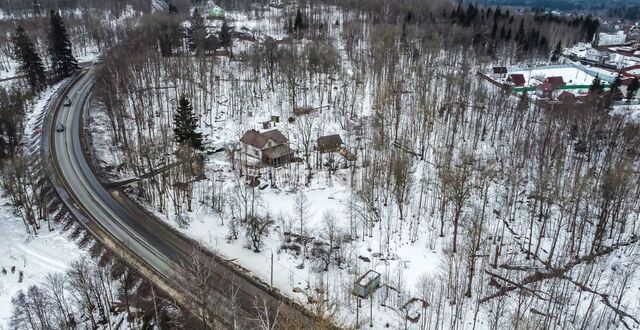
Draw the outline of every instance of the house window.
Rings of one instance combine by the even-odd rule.
[[[260,155],[258,154],[260,153],[256,150],[254,150],[255,157],[256,156]]]

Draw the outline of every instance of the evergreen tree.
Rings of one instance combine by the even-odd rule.
[[[299,9],[298,9],[294,20],[293,29],[297,32],[303,30],[305,30],[308,26],[306,22],[306,20],[301,10]]]
[[[634,98],[636,93],[640,87],[640,82],[638,78],[639,77],[635,77],[627,88],[627,92],[626,97],[627,101],[629,102]]]
[[[555,63],[559,60],[562,50],[562,43],[559,41],[557,45],[552,54],[551,58],[551,62]]]
[[[598,94],[603,91],[604,88],[601,82],[601,80],[597,75],[592,82],[592,84],[589,88],[589,92],[591,93]]]
[[[20,70],[25,73],[32,90],[37,91],[42,90],[46,85],[46,80],[45,69],[41,58],[37,52],[36,52],[34,44],[28,36],[23,28],[20,25],[16,30],[12,40],[14,51],[21,65]]]
[[[622,93],[620,89],[622,85],[622,80],[620,75],[619,74],[611,84],[607,99],[606,100],[606,106],[607,108],[611,107],[617,96],[619,97]]]
[[[492,40],[493,39],[497,36],[496,35],[498,27],[497,22],[494,22],[491,33]]]
[[[51,59],[52,69],[53,72],[58,79],[62,79],[71,76],[79,67],[77,61],[72,53],[72,46],[60,14],[51,9],[50,16],[49,42],[48,49],[49,55]]]
[[[605,107],[604,101],[602,95],[604,90],[604,86],[602,83],[600,78],[597,75],[592,84],[589,88],[589,98],[591,103],[595,110],[603,110]]]
[[[39,1],[40,0],[33,0],[32,5],[33,11],[33,15],[36,16],[40,16],[41,12],[41,7]]]
[[[224,20],[220,30],[218,38],[220,46],[226,48],[232,55],[232,45],[233,41],[231,33],[231,29],[228,25],[226,20]]]
[[[179,12],[178,8],[174,5],[173,4],[169,4],[168,11],[170,15],[174,15],[178,13]]]
[[[174,135],[176,142],[189,146],[194,149],[198,150],[202,150],[202,134],[196,131],[197,127],[196,117],[195,116],[192,105],[185,95],[181,95],[176,113],[174,115]]]
[[[202,46],[206,38],[206,28],[203,16],[199,12],[198,8],[195,8],[191,17],[190,21],[191,25],[188,31],[188,36],[189,46],[191,50],[199,49],[203,47]]]

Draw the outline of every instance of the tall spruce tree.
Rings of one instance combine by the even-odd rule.
[[[32,4],[33,14],[35,16],[40,16],[41,12],[41,6],[39,2],[39,0],[33,0]]]
[[[20,25],[16,30],[12,39],[14,53],[15,53],[20,64],[20,69],[26,76],[30,86],[33,91],[40,91],[46,87],[46,80],[45,69],[41,58],[35,49],[34,43],[32,41]]]
[[[604,89],[604,87],[602,84],[601,80],[597,75],[593,80],[591,85],[589,88],[589,92],[592,93],[599,95]]]
[[[559,41],[557,45],[552,54],[551,58],[551,62],[555,62],[554,63],[558,61],[562,52],[562,43]]]
[[[192,147],[193,149],[200,150],[202,149],[202,134],[196,131],[197,127],[196,118],[191,104],[184,94],[180,97],[177,110],[174,116],[174,138],[178,143]]]
[[[188,31],[189,32],[188,36],[189,40],[189,46],[191,50],[201,49],[205,42],[206,37],[206,28],[204,19],[197,8],[195,8],[191,16],[190,23],[190,27]]]
[[[231,57],[233,56],[233,52],[232,47],[233,41],[231,33],[231,29],[228,24],[226,20],[224,20],[220,30],[218,38],[220,46],[226,48],[229,52]]]
[[[57,79],[62,79],[70,76],[79,68],[78,63],[72,53],[72,46],[68,36],[66,28],[62,19],[59,13],[51,9],[50,14],[50,18],[49,41],[48,50],[51,60],[52,66],[52,70]]]
[[[619,74],[609,86],[609,90],[606,94],[606,99],[604,100],[604,104],[606,108],[611,108],[611,107],[616,99],[616,98],[620,99],[623,95],[620,89],[622,85],[622,78]]]
[[[637,92],[640,87],[640,80],[636,77],[635,77],[627,88],[627,91],[626,98],[629,103],[635,96]]]

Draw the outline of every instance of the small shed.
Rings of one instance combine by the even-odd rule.
[[[358,278],[354,284],[354,288],[355,294],[361,298],[366,298],[376,291],[380,286],[380,278],[381,274],[373,270],[369,270],[364,274],[359,278]]]
[[[508,71],[506,67],[502,66],[500,67],[493,67],[492,72],[493,77],[498,78],[505,78],[507,75]]]
[[[521,87],[525,86],[526,82],[525,78],[523,74],[512,74],[510,77],[512,83],[517,87]]]
[[[342,148],[343,142],[339,134],[335,134],[333,135],[322,136],[317,139],[317,143],[316,148],[319,152],[323,153],[332,152],[338,152]]]
[[[206,11],[208,20],[209,19],[222,19],[225,17],[225,13],[223,9],[220,7],[216,5],[213,6]]]

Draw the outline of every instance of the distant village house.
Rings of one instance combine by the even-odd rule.
[[[493,67],[493,69],[492,76],[495,78],[506,78],[507,76],[508,71],[506,67]]]

